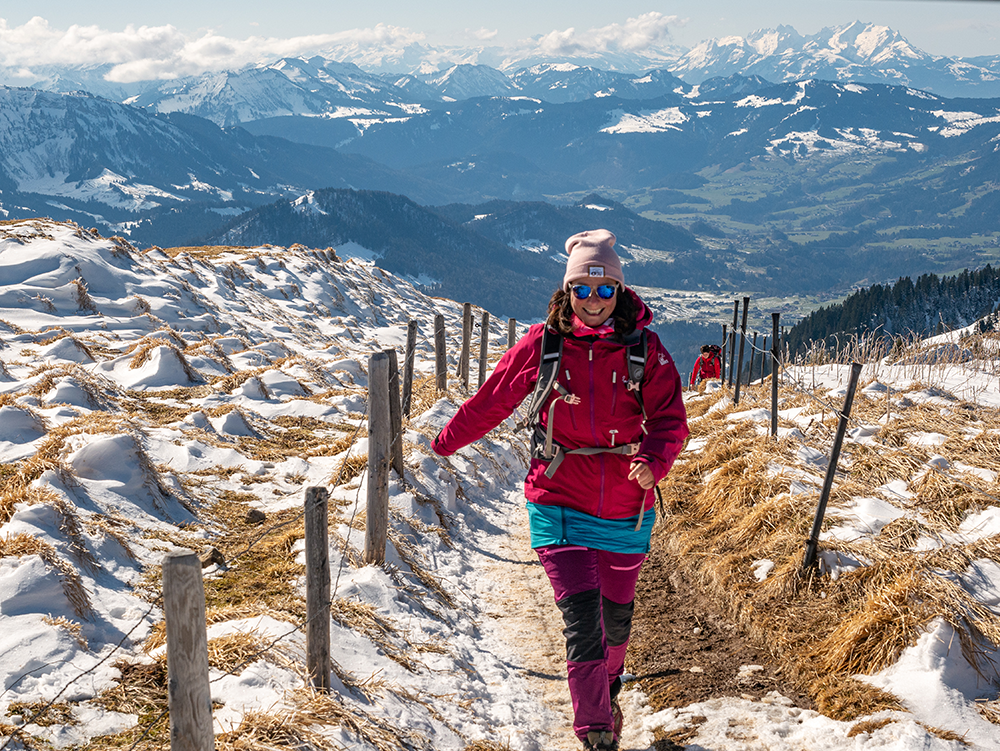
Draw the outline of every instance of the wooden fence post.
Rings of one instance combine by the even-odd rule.
[[[389,356],[383,352],[372,354],[369,360],[369,415],[367,512],[365,542],[363,557],[364,563],[380,565],[384,562],[388,522],[388,481],[389,477],[390,423],[388,389]]]
[[[508,343],[507,348],[509,349],[513,347],[515,343],[516,339],[516,320],[513,318],[508,318]]]
[[[384,350],[389,359],[388,374],[388,396],[390,432],[389,439],[390,443],[389,450],[391,465],[396,471],[399,478],[403,479],[402,421],[400,399],[398,359],[394,348]]]
[[[489,324],[490,316],[489,312],[484,310],[481,316],[481,329],[480,344],[479,361],[478,384],[477,388],[482,386],[486,378],[487,365],[489,341]]]
[[[751,352],[749,353],[748,362],[749,368],[747,384],[749,386],[753,380],[753,367],[755,359],[758,333],[754,331],[751,347]]]
[[[205,595],[202,575],[202,563],[197,554],[188,550],[179,549],[167,553],[162,564],[164,614],[166,622],[168,680],[168,698],[171,746],[172,751],[213,751],[214,740],[207,646]]]
[[[729,378],[728,383],[729,386],[733,386],[733,373],[735,354],[736,332],[738,320],[739,302],[737,299],[734,303],[734,312],[733,321],[731,329]]]
[[[331,604],[330,600],[331,584],[329,557],[328,512],[328,494],[325,487],[307,487],[305,491],[304,521],[306,570],[306,606],[307,610],[306,643],[307,672],[312,686],[319,691],[328,692],[330,688],[331,662],[330,645],[331,625],[330,618]]]
[[[734,396],[734,405],[738,405],[739,401],[741,377],[742,377],[742,366],[746,337],[746,329],[748,314],[749,297],[743,297],[743,306],[739,353],[739,359],[736,370],[735,376],[736,382]]]
[[[772,316],[771,385],[771,436],[776,438],[778,419],[778,380],[780,372],[780,365],[779,360],[780,354],[779,325],[780,313],[773,311]]]
[[[472,321],[471,303],[463,303],[463,325],[462,332],[461,351],[459,365],[459,375],[464,389],[468,390],[470,366],[469,365],[471,345]]]
[[[402,414],[408,417],[410,416],[412,397],[412,386],[414,374],[414,368],[417,328],[417,320],[409,320],[407,327],[407,339],[404,358],[404,372],[402,390],[402,405],[401,403]]]
[[[447,391],[447,366],[445,333],[444,318],[443,314],[436,314],[434,320],[435,362],[436,390],[439,392]]]
[[[762,342],[760,354],[760,378],[763,386],[763,380],[766,375],[766,364],[767,344],[768,338],[766,334],[762,336]]]
[[[728,345],[728,341],[727,324],[722,324],[723,331],[722,344],[720,352],[720,384],[724,385],[726,381],[726,349]]]
[[[852,363],[850,379],[843,409],[841,413],[829,463],[811,533],[807,542],[802,569],[803,573],[816,562],[819,536],[827,503],[830,495],[839,457],[851,410],[859,377],[862,367],[862,363]]]

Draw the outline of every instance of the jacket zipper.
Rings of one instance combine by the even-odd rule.
[[[617,399],[617,371],[613,371],[612,378],[612,395],[610,414],[615,417],[615,410]]]
[[[589,382],[590,404],[590,421],[594,446],[600,446],[596,425],[596,405],[594,362],[594,344],[591,342],[589,352]],[[600,469],[599,476],[599,487],[597,512],[596,516],[600,518],[602,514],[605,495],[605,458],[603,454],[597,454]]]

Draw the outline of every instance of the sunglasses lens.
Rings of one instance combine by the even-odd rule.
[[[597,293],[600,298],[605,300],[609,299],[614,296],[617,288],[613,285],[599,285],[596,289]]]
[[[590,297],[591,293],[591,287],[588,285],[584,285],[576,285],[572,287],[572,290],[577,299],[584,300]]]

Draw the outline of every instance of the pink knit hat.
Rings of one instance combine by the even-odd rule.
[[[565,247],[568,258],[562,289],[568,290],[571,281],[586,277],[605,277],[615,280],[624,288],[624,277],[619,259],[613,247],[616,240],[616,236],[605,228],[580,232],[566,239]]]

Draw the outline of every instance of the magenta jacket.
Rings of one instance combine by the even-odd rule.
[[[636,397],[627,387],[626,347],[608,338],[566,336],[558,382],[582,401],[575,406],[561,400],[554,409],[553,440],[567,449],[640,443],[639,452],[635,458],[620,454],[568,455],[551,478],[544,476],[549,463],[533,457],[525,483],[525,496],[530,503],[568,507],[600,518],[615,519],[633,516],[653,505],[654,492],[643,490],[636,481],[627,479],[631,462],[636,458],[649,464],[658,483],[668,472],[688,435],[681,380],[673,361],[655,333],[648,331],[648,353],[641,393],[647,413],[646,434],[642,431],[643,416]],[[478,439],[501,423],[534,389],[538,371],[543,324],[535,324],[502,358],[482,387],[464,403],[434,441],[434,451],[445,457]],[[640,305],[638,328],[648,327],[653,315],[631,290],[626,290]],[[554,390],[538,415],[545,428],[550,402],[559,395]]]

